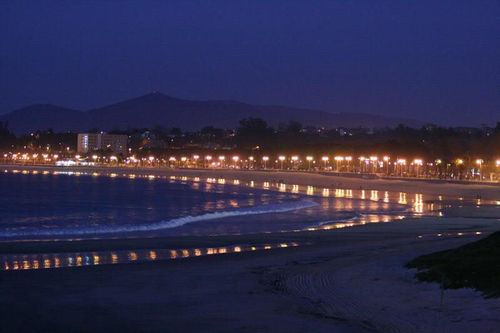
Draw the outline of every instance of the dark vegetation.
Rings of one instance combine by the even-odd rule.
[[[166,153],[183,151],[187,153],[217,150],[229,150],[242,153],[264,152],[268,154],[277,153],[290,154],[294,153],[313,154],[331,153],[340,154],[390,154],[394,156],[417,156],[428,159],[439,158],[446,161],[457,157],[474,159],[479,156],[485,159],[495,159],[500,149],[500,122],[496,127],[472,128],[449,128],[428,126],[417,129],[400,125],[394,128],[371,129],[363,128],[334,128],[306,127],[295,120],[273,127],[260,118],[247,118],[240,121],[239,126],[234,129],[226,129],[209,126],[196,131],[188,131],[178,128],[169,128],[157,126],[152,128],[131,128],[127,130],[108,131],[112,133],[128,134],[129,138],[129,145],[135,153]],[[40,150],[61,151],[68,148],[73,149],[76,144],[76,134],[71,132],[57,133],[50,129],[16,136],[9,129],[6,123],[0,123],[0,150],[5,151]],[[88,132],[99,132],[99,128],[88,129]]]
[[[417,268],[418,272],[416,276],[418,280],[428,282],[436,282],[441,284],[444,289],[472,288],[482,292],[485,297],[500,297],[500,232],[496,232],[491,235],[483,239],[454,249],[443,251],[421,256],[411,261],[407,265],[408,268]]]

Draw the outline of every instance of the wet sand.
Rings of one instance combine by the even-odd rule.
[[[206,178],[210,177],[217,178],[223,178],[229,181],[237,179],[243,182],[280,182],[305,186],[313,186],[325,188],[334,188],[374,190],[383,191],[415,193],[427,194],[431,196],[443,195],[455,198],[462,197],[472,199],[479,197],[489,200],[500,200],[500,183],[487,183],[481,184],[464,182],[460,183],[435,180],[410,180],[388,179],[373,179],[358,177],[349,177],[337,176],[333,174],[298,172],[264,171],[230,170],[222,169],[181,169],[159,168],[129,168],[97,167],[65,167],[43,166],[0,165],[0,170],[29,170],[68,171],[94,173],[105,173],[151,175],[199,177]]]
[[[500,229],[499,209],[489,205],[487,210],[468,208],[465,215],[460,207],[448,218],[427,217],[389,223],[370,224],[341,229],[291,233],[205,237],[185,237],[173,239],[140,239],[70,242],[0,243],[0,254],[38,252],[104,251],[161,248],[223,247],[238,244],[276,244],[295,242],[300,246],[170,260],[157,260],[149,262],[54,269],[0,271],[0,307],[2,331],[31,332],[108,332],[112,331],[133,332],[380,332],[500,332],[500,300],[483,298],[480,294],[471,290],[446,290],[443,297],[438,285],[415,282],[414,271],[402,267],[407,261],[419,255],[462,245]],[[480,190],[484,199],[500,200],[498,186],[439,184],[426,182],[406,184],[384,180],[378,183],[358,179],[289,173],[236,172],[214,174],[258,181],[272,181],[271,177],[302,185],[324,186],[332,182],[341,182],[344,187],[364,185],[367,189],[378,185],[380,190],[407,191],[416,188],[430,195],[468,196]],[[197,171],[174,171],[183,174]],[[213,177],[207,172],[202,177]]]

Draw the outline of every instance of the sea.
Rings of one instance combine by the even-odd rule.
[[[238,185],[214,183],[202,181],[188,181],[165,179],[136,178],[65,174],[1,173],[0,178],[0,240],[21,240],[88,239],[131,237],[160,237],[205,236],[299,231],[362,221],[378,222],[401,214],[408,208],[403,205],[375,200],[314,196],[296,193],[274,191]]]

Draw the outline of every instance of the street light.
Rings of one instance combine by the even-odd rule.
[[[266,165],[268,160],[269,160],[269,157],[267,156],[263,156],[262,159],[264,163],[264,169],[266,169]]]
[[[280,160],[281,164],[281,170],[283,170],[283,162],[285,161],[286,157],[282,155],[281,155],[277,158]]]
[[[340,156],[335,156],[334,159],[336,163],[336,170],[338,173],[339,169],[339,162],[342,162],[344,159],[344,157]]]
[[[347,171],[350,172],[350,163],[352,160],[352,156],[347,156],[346,155],[345,160],[347,163]]]
[[[239,160],[239,156],[236,156],[236,155],[232,157],[232,159],[234,162],[234,166],[236,169],[237,165],[237,164]]]
[[[413,163],[414,163],[415,166],[416,164],[416,175],[418,179],[419,175],[420,168],[423,164],[423,163],[422,159],[414,159]]]
[[[370,160],[372,165],[372,171],[375,172],[377,171],[378,163],[378,157],[376,156],[370,156]]]
[[[390,158],[389,156],[385,156],[384,155],[383,160],[386,165],[386,175],[390,174],[389,173],[389,162]]]
[[[481,181],[482,177],[482,165],[484,161],[481,159],[476,159],[476,163],[478,166],[478,171],[479,169],[478,175],[479,173],[479,178]]]
[[[328,163],[329,158],[328,156],[324,156],[323,155],[322,160],[324,163],[324,168],[326,171],[327,165],[327,161]]]
[[[400,166],[400,175],[403,176],[403,168],[406,164],[406,159],[397,159],[396,164]]]
[[[313,157],[311,156],[307,156],[306,159],[308,162],[308,170],[312,169],[311,168],[311,162],[313,159]]]
[[[364,163],[366,159],[364,156],[360,156],[358,159],[360,162],[359,161],[360,165],[360,172],[363,172],[364,170]]]

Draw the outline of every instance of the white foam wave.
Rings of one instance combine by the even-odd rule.
[[[158,222],[154,223],[130,225],[91,227],[65,228],[39,229],[25,230],[12,230],[0,232],[0,238],[9,238],[51,236],[69,236],[98,235],[118,233],[141,232],[165,230],[180,227],[187,224],[230,217],[276,213],[281,213],[318,206],[319,204],[313,201],[303,200],[298,201],[290,201],[281,203],[250,207],[236,210],[216,212],[193,216],[186,216]]]

